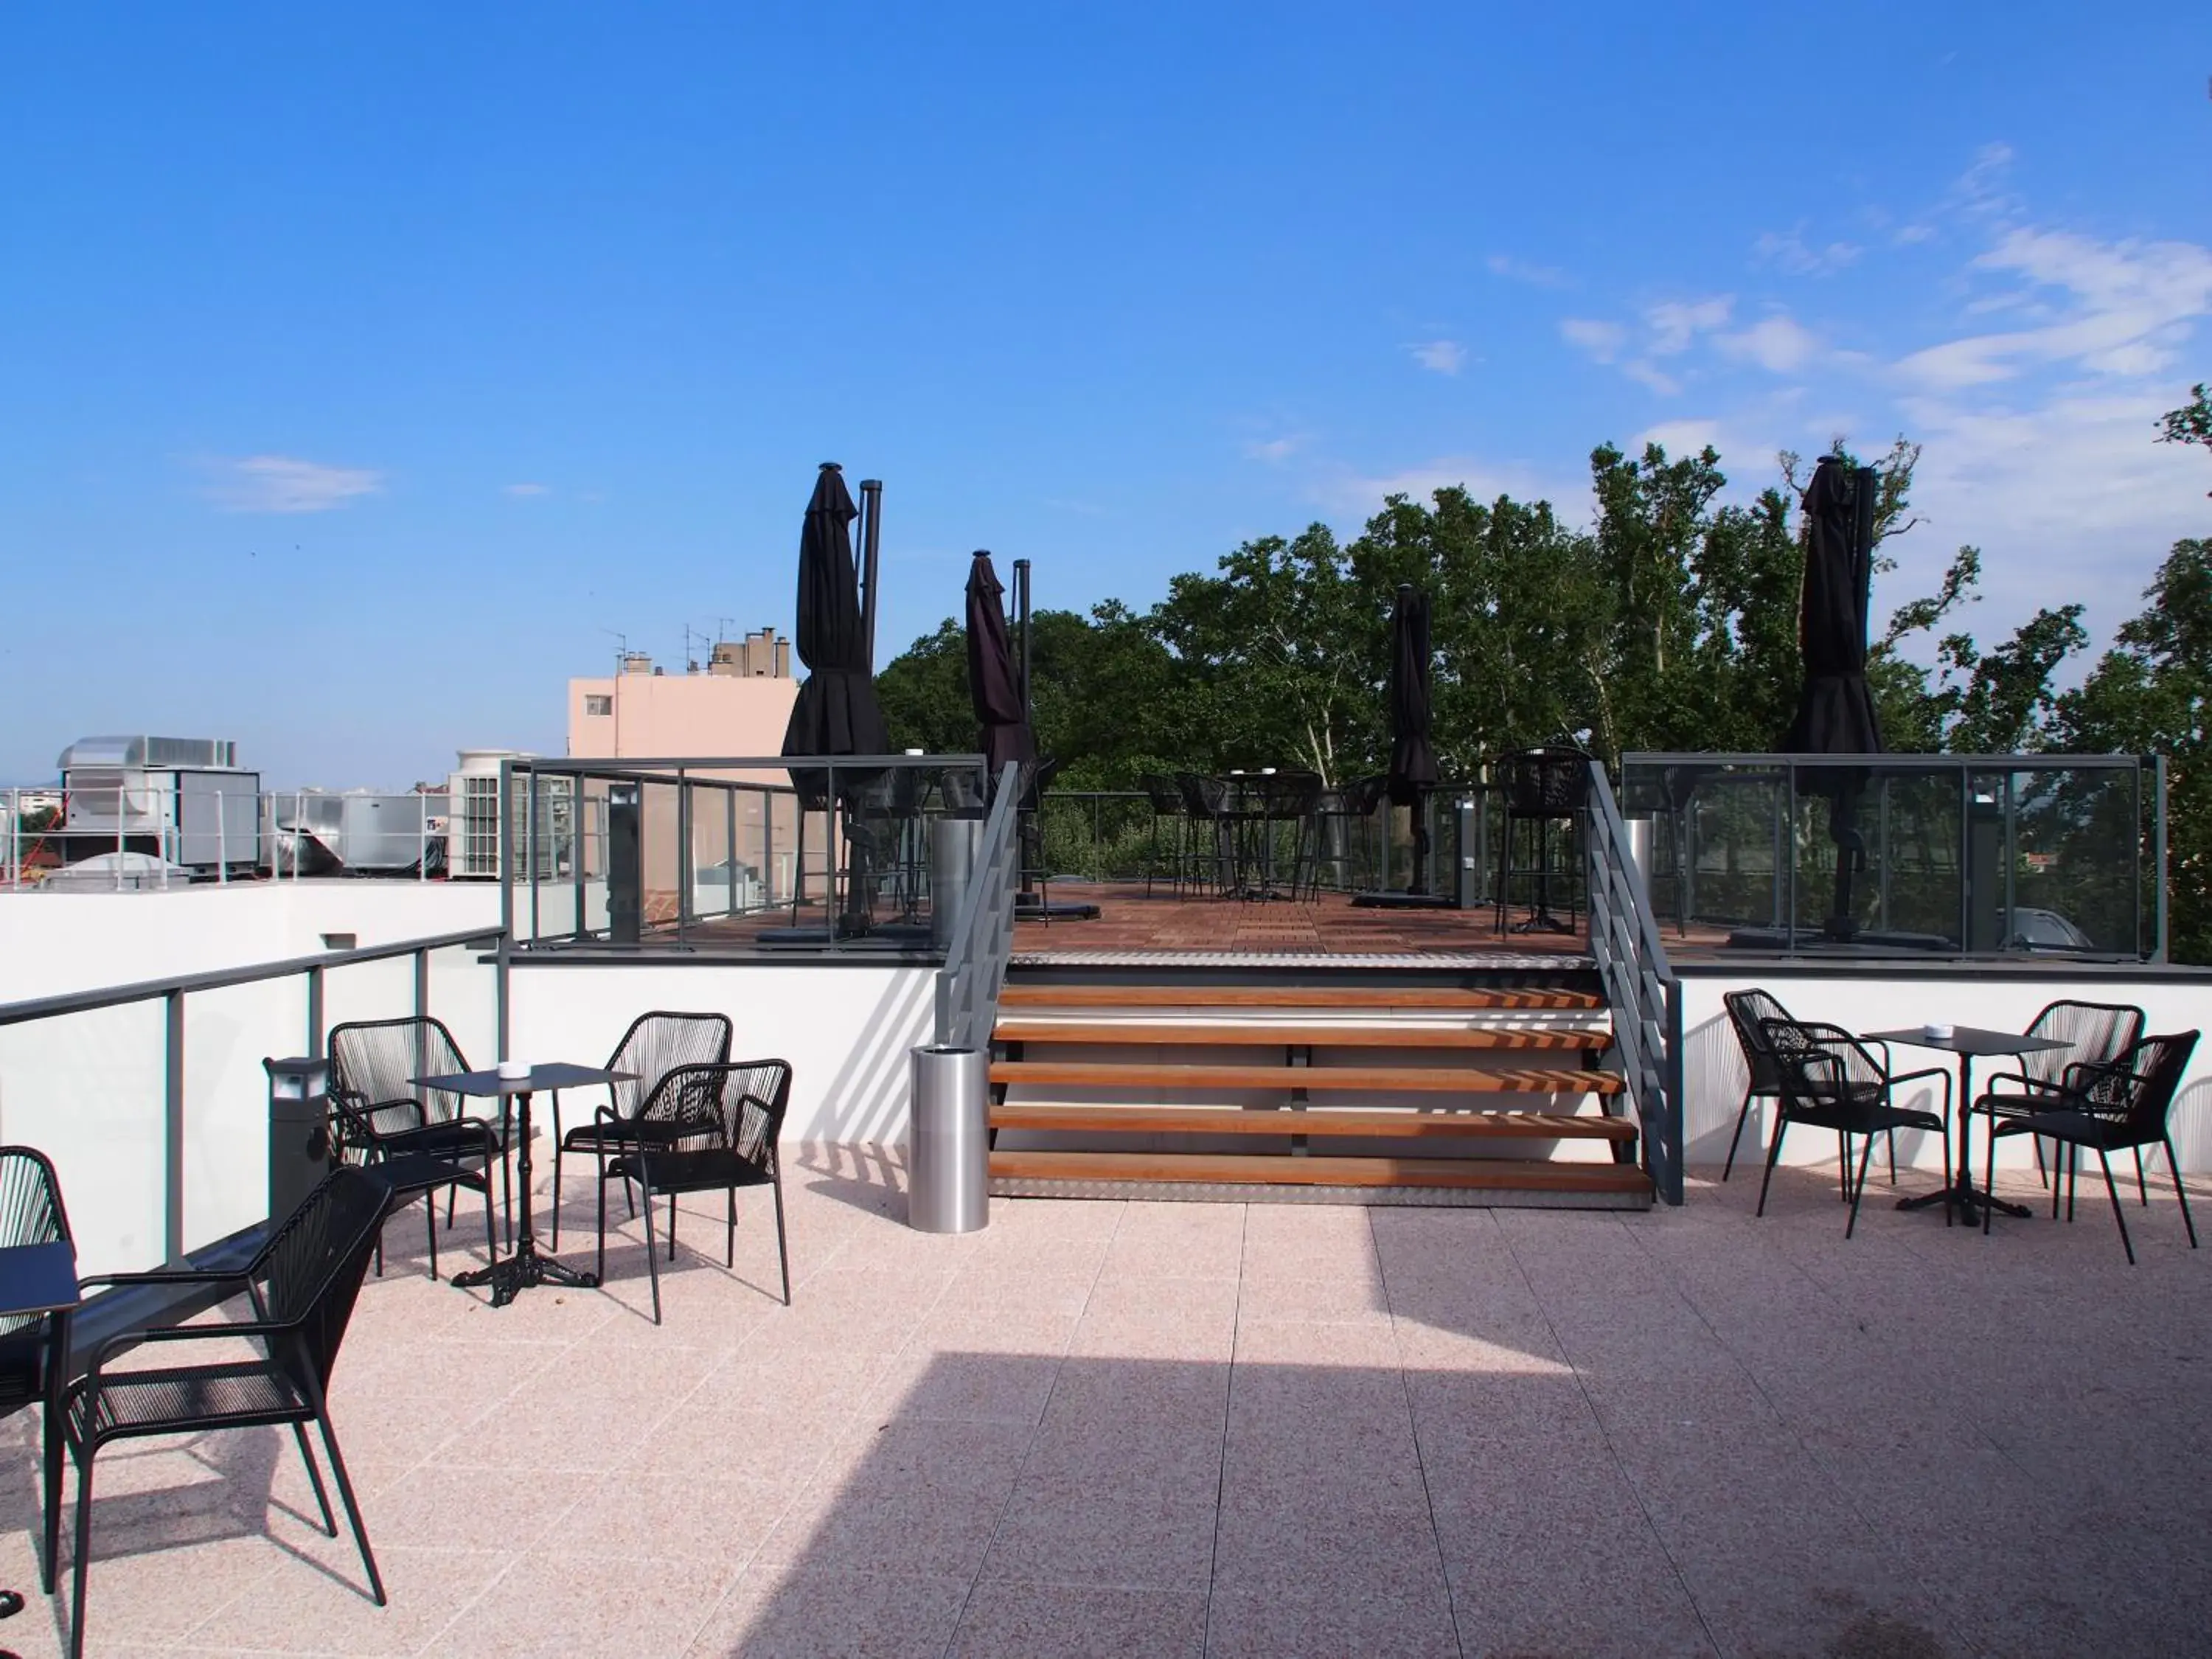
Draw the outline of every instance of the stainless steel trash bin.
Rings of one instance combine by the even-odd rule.
[[[916,1231],[957,1234],[980,1230],[988,1224],[988,1054],[981,1049],[928,1046],[913,1048],[909,1134],[909,1224]]]
[[[979,818],[941,817],[931,825],[931,929],[933,946],[941,951],[949,947],[954,920],[971,884],[981,845],[983,825]]]

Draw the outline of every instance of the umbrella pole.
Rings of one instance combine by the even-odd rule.
[[[1831,912],[1823,932],[1833,941],[1849,943],[1857,933],[1853,900],[1854,875],[1864,863],[1864,840],[1856,825],[1859,790],[1848,786],[1838,793],[1829,828],[1838,852]]]
[[[869,672],[873,674],[877,623],[882,481],[864,479],[861,485],[862,629],[866,648]]]

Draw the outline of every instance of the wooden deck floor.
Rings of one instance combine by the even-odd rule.
[[[1587,951],[1586,931],[1499,933],[1490,908],[1474,911],[1371,908],[1353,906],[1346,895],[1324,893],[1317,902],[1177,897],[1161,889],[1147,898],[1140,885],[1093,885],[1054,880],[1048,890],[1052,903],[1091,902],[1101,909],[1094,921],[1018,921],[1013,948],[1019,956],[1042,957],[1097,952],[1221,952],[1243,955],[1418,956],[1509,951],[1518,954],[1580,956]]]

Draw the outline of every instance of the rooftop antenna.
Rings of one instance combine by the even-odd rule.
[[[616,629],[602,628],[599,631],[616,639],[617,642],[617,674],[627,662],[629,653],[626,634]]]
[[[716,641],[718,645],[726,641],[728,629],[733,623],[735,619],[726,617],[717,617],[717,628]]]
[[[687,622],[684,625],[684,656],[688,672],[696,673],[700,670],[699,661],[691,655],[691,642],[695,636],[703,643],[708,637],[703,629],[694,630]]]

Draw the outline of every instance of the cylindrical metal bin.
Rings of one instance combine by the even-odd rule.
[[[954,920],[972,882],[984,824],[977,818],[940,817],[931,825],[931,933],[933,946],[942,951],[949,946]]]
[[[1635,868],[1636,878],[1648,896],[1654,844],[1654,821],[1650,817],[1632,816],[1623,820],[1626,834],[1626,850]]]
[[[917,1231],[951,1234],[980,1230],[988,1224],[988,1055],[981,1049],[927,1046],[913,1048],[909,1134],[909,1224]]]

